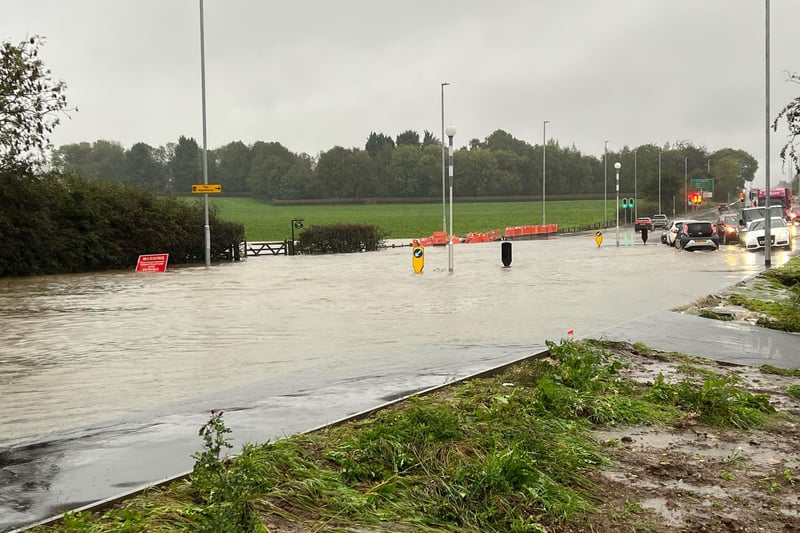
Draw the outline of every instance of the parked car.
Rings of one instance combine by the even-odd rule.
[[[658,228],[665,228],[668,223],[668,217],[664,214],[654,214],[652,217],[652,221],[653,229]]]
[[[772,217],[770,224],[771,247],[784,247],[790,250],[794,247],[790,229],[783,217]],[[746,250],[757,250],[765,247],[765,231],[766,219],[758,219],[751,222],[747,229],[744,243]]]
[[[650,217],[638,217],[634,223],[634,227],[635,231],[639,232],[643,229],[647,229],[649,231],[653,231],[653,223]]]
[[[708,221],[687,220],[683,223],[677,238],[675,246],[680,250],[693,251],[699,249],[718,250],[718,235],[716,231],[715,225]]]
[[[662,243],[667,244],[670,246],[675,246],[675,242],[678,234],[684,221],[682,220],[673,220],[669,221],[667,226],[662,232]]]
[[[739,242],[739,221],[737,213],[723,213],[718,219],[716,223],[716,230],[721,243],[726,245],[732,242]]]

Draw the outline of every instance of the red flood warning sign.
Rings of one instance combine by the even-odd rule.
[[[136,268],[136,272],[165,272],[167,266],[169,254],[148,254],[139,256]]]

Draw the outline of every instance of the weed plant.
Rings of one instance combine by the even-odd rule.
[[[559,344],[548,342],[549,357],[516,363],[498,376],[471,380],[379,411],[370,417],[261,445],[246,445],[240,455],[228,459],[222,455],[231,447],[221,412],[215,412],[201,430],[205,449],[195,454],[196,465],[189,479],[138,496],[103,515],[69,514],[54,529],[61,531],[216,531],[236,533],[268,531],[266,524],[281,521],[312,531],[520,532],[543,532],[568,526],[575,530],[590,530],[593,505],[604,489],[591,484],[589,473],[610,463],[589,430],[623,424],[666,424],[696,412],[707,424],[749,428],[764,422],[773,411],[766,396],[749,394],[738,388],[736,380],[695,372],[681,381],[669,384],[661,375],[650,386],[623,377],[626,363],[618,354],[632,347],[596,341],[579,342],[568,340]]]

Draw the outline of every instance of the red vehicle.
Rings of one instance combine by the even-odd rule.
[[[650,217],[639,217],[635,220],[634,225],[635,231],[638,232],[646,228],[649,232],[653,230],[653,223]]]
[[[718,235],[719,243],[724,245],[733,242],[739,242],[739,221],[737,213],[722,213],[719,217],[716,223],[716,231]]]
[[[789,212],[793,202],[793,197],[789,188],[770,188],[769,193],[770,205],[780,205],[784,216],[788,219],[790,216]],[[757,206],[762,207],[766,205],[767,191],[763,188],[759,188],[754,190],[756,198]]]

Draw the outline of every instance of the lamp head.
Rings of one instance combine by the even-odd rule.
[[[454,126],[450,125],[449,124],[445,131],[446,135],[451,138],[455,136],[456,132],[456,130]]]

